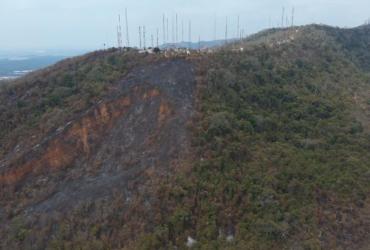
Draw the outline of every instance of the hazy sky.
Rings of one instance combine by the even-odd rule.
[[[150,34],[156,34],[156,29],[160,28],[160,42],[162,42],[162,16],[164,12],[169,17],[170,27],[173,16],[178,12],[179,20],[179,37],[181,41],[181,24],[183,19],[185,28],[185,36],[187,39],[187,20],[192,19],[192,34],[194,42],[200,36],[202,40],[210,40],[214,38],[214,24],[217,19],[217,38],[224,38],[225,20],[229,16],[229,37],[236,35],[237,18],[240,14],[240,26],[249,33],[253,33],[269,26],[269,18],[275,26],[281,23],[281,15],[283,5],[290,16],[292,6],[296,7],[295,24],[322,23],[344,27],[358,26],[370,17],[370,0],[0,0],[0,49],[100,49],[105,42],[110,46],[116,46],[116,26],[119,13],[123,14],[126,7],[128,8],[131,45],[138,43],[138,25],[145,25],[147,30],[147,44],[151,43]]]

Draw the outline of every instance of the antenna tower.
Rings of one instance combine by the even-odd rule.
[[[176,12],[176,41],[175,41],[177,44],[178,40],[178,15]]]
[[[184,42],[184,23],[182,19],[181,23],[182,29],[182,40],[181,38],[182,41],[180,42]]]
[[[240,36],[240,17],[238,14],[237,21],[237,33],[236,38],[239,38]]]
[[[159,45],[159,30],[157,27],[157,31],[156,42],[156,46],[158,49]]]
[[[175,23],[174,18],[174,17],[172,14],[171,23],[171,34],[172,38],[171,36],[172,40],[171,38],[173,45],[175,42],[175,26],[174,21]]]
[[[191,32],[191,21],[189,21],[188,32],[188,38],[189,44],[189,48],[191,48],[191,37],[192,39]]]
[[[199,35],[198,40],[198,50],[200,53],[201,49],[201,39]]]
[[[167,37],[166,41],[169,42],[170,41],[169,36],[169,21],[168,16],[166,20],[167,22],[167,32],[166,33]]]
[[[120,50],[122,47],[122,34],[121,21],[120,14],[118,17],[117,35],[117,39],[118,47]]]
[[[142,37],[141,26],[139,26],[139,47],[141,50],[142,46]]]
[[[225,32],[225,43],[227,43],[228,37],[228,17],[226,17],[226,21]]]
[[[128,19],[127,8],[125,9],[125,13],[126,29],[126,33],[127,47],[130,47],[129,31]]]
[[[214,40],[217,40],[217,20],[215,16],[214,25]]]
[[[269,28],[272,28],[271,17],[270,15],[269,18]]]
[[[166,44],[166,35],[165,20],[165,14],[163,14],[163,44]]]
[[[146,29],[144,25],[143,27],[143,39],[144,51],[146,48]]]

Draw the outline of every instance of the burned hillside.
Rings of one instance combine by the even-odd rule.
[[[8,249],[185,249],[191,245],[195,249],[367,249],[370,229],[369,208],[370,174],[370,79],[368,65],[370,37],[367,26],[351,29],[342,29],[316,25],[268,30],[243,40],[234,42],[212,51],[192,51],[191,55],[175,52],[153,54],[114,50],[101,51],[66,61],[5,86],[0,93],[0,183],[1,187],[0,218],[1,248]]]

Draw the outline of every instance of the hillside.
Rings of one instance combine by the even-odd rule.
[[[370,234],[370,106],[370,26],[350,29],[311,25],[286,29],[267,30],[242,41],[225,46],[211,54],[201,54],[190,57],[139,54],[134,51],[122,52],[117,50],[101,51],[65,61],[1,87],[0,96],[0,244],[2,249],[175,249],[187,249],[188,236],[196,240],[195,249],[368,249]]]

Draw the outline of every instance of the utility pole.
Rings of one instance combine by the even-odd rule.
[[[139,26],[139,47],[141,50],[142,46],[142,35],[141,26]]]
[[[151,36],[151,48],[154,48],[154,37],[152,33]]]
[[[284,19],[285,13],[285,9],[283,6],[282,11],[282,19],[281,26],[283,29],[284,25]]]
[[[293,6],[292,11],[291,24],[292,27],[294,27],[294,21],[295,9]]]
[[[128,17],[127,11],[127,8],[125,9],[126,29],[126,33],[127,47],[130,47],[129,30]]]
[[[159,48],[159,30],[157,27],[157,35],[156,39],[157,37],[156,42],[156,47]]]

